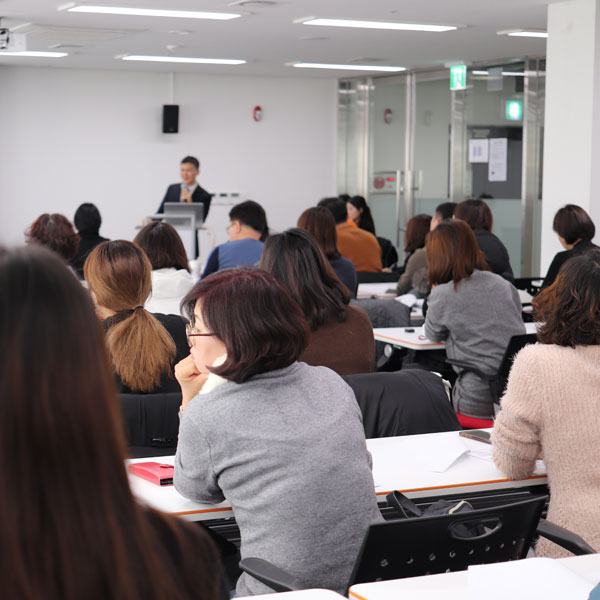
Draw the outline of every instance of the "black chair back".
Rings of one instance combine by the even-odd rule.
[[[533,334],[525,334],[512,336],[506,349],[497,373],[497,391],[494,399],[498,402],[504,392],[510,371],[516,355],[521,349],[527,345],[537,343],[537,336],[534,332]]]
[[[426,575],[467,569],[471,565],[492,563],[524,558],[530,548],[547,496],[535,496],[529,499],[497,507],[479,509],[447,515],[396,520],[373,524],[369,528],[364,540],[348,586],[360,583]],[[471,527],[482,525],[485,529],[485,533],[471,537],[465,537],[464,525]]]
[[[179,408],[181,404],[181,393],[169,393],[167,394],[120,394],[119,397],[123,419],[126,440],[131,458],[142,458],[152,456],[162,456],[175,454],[177,445],[179,426]]]
[[[460,430],[461,428],[447,395],[441,378],[433,373],[418,369],[408,369],[391,373],[374,373],[350,375],[342,377],[353,390],[363,416],[363,423],[366,438],[376,438]]]

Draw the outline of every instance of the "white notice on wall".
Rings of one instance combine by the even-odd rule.
[[[488,157],[489,139],[469,139],[469,163],[488,163]]]
[[[489,181],[503,182],[507,180],[507,138],[493,138],[489,140],[489,153],[488,176]]]

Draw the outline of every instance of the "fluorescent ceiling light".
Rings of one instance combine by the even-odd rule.
[[[131,55],[114,57],[127,61],[140,61],[153,62],[176,63],[201,64],[237,65],[246,63],[246,60],[230,59],[198,58],[190,57],[162,56]]]
[[[338,27],[374,29],[397,30],[417,31],[428,32],[442,32],[459,29],[457,25],[417,24],[409,23],[389,22],[358,20],[342,19],[320,18],[311,17],[294,21],[306,25],[312,25]]]
[[[532,29],[525,30],[521,29],[514,29],[510,30],[506,30],[498,31],[496,35],[504,35],[520,37],[546,38],[548,37],[547,31],[539,29],[536,30]]]
[[[523,72],[518,72],[504,71],[500,74],[503,76],[523,76],[526,74]],[[489,71],[479,70],[473,70],[471,75],[482,75],[486,76],[489,75]]]
[[[62,52],[55,52],[33,51],[0,51],[0,57],[4,56],[25,57],[53,58],[61,58],[69,55],[68,53]]]
[[[242,15],[235,13],[209,12],[203,11],[176,10],[166,9],[134,8],[128,7],[68,4],[58,8],[61,10],[66,10],[70,12],[77,12],[103,14],[126,15],[154,17],[201,19],[228,20],[237,18]]]
[[[390,66],[380,66],[360,65],[338,64],[310,63],[299,62],[297,63],[292,63],[287,65],[299,68],[332,69],[339,70],[373,71],[390,72],[395,72],[404,71],[406,67]]]
[[[524,37],[543,38],[547,38],[549,33],[545,32],[523,31],[521,32],[516,32],[510,33],[507,35],[512,36]]]

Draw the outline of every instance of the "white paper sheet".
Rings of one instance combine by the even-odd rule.
[[[489,152],[488,175],[488,180],[491,182],[495,181],[499,182],[503,182],[507,180],[507,146],[508,142],[507,138],[493,138],[489,140]]]
[[[444,440],[443,449],[439,446],[433,445],[427,440],[422,440],[421,444],[415,443],[411,453],[410,460],[412,465],[433,472],[444,472],[459,458],[468,452],[468,448],[459,436],[448,436]]]

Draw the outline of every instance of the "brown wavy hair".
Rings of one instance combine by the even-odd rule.
[[[44,213],[37,218],[28,229],[25,234],[27,244],[37,243],[48,248],[56,253],[68,263],[75,255],[79,247],[80,237],[75,231],[73,225],[64,215],[57,213],[52,214]]]
[[[8,252],[0,250],[0,424],[0,476],[5,483],[0,492],[0,529],[2,533],[2,556],[0,564],[3,597],[30,600],[91,600],[139,598],[150,600],[198,598],[198,589],[207,600],[219,598],[219,558],[208,536],[183,522],[139,506],[130,490],[124,462],[126,455],[119,405],[102,331],[87,293],[56,256],[43,248],[31,247]],[[162,534],[170,541],[167,549]]]
[[[538,339],[541,343],[573,347],[580,345],[600,345],[600,250],[590,250],[584,254],[571,258],[563,264],[554,283],[541,291],[533,300],[533,304],[537,320],[544,323],[538,330]]]
[[[241,384],[254,375],[287,367],[297,360],[308,344],[310,334],[302,310],[284,287],[265,271],[248,267],[219,271],[199,281],[182,300],[182,309],[193,325],[196,302],[200,301],[202,320],[208,330],[224,343],[227,351],[226,361],[218,367],[206,367],[212,372],[224,378]]]
[[[312,234],[328,259],[339,259],[341,255],[337,247],[337,231],[334,217],[330,210],[321,206],[306,209],[300,216],[297,224],[298,228],[305,230]]]
[[[135,237],[133,241],[143,249],[150,261],[153,270],[168,268],[182,269],[190,272],[185,248],[181,239],[175,228],[170,224],[159,221],[153,221],[142,228]]]
[[[427,235],[425,248],[428,268],[428,280],[431,285],[436,285],[453,281],[456,288],[461,280],[469,277],[475,269],[487,270],[488,266],[485,258],[480,249],[472,229],[464,221],[458,220],[442,221],[435,230]]]
[[[123,240],[100,243],[89,255],[84,265],[84,277],[98,304],[116,313],[106,335],[106,341],[115,371],[119,374],[123,383],[135,392],[150,392],[158,386],[162,376],[172,372],[171,366],[176,354],[175,342],[167,331],[155,317],[142,307],[151,292],[151,263],[139,245]]]

